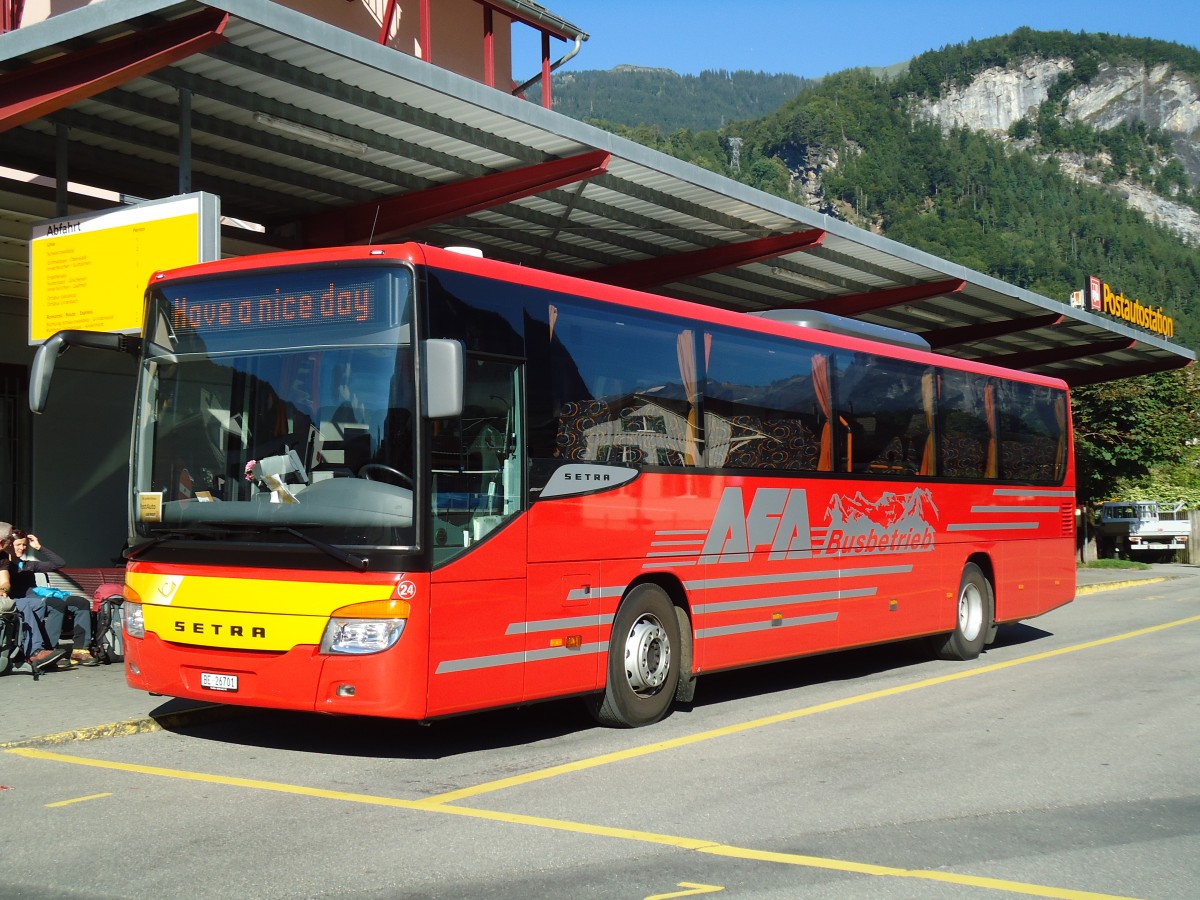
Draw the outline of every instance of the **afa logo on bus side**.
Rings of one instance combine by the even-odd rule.
[[[906,552],[925,552],[933,550],[935,532],[932,520],[938,515],[930,489],[920,487],[905,495],[887,491],[872,501],[858,491],[852,496],[833,493],[825,512],[826,528],[811,528],[807,489],[761,488],[753,492],[748,512],[741,488],[728,486],[723,493],[701,552],[707,562],[727,563],[750,562],[752,553],[767,547],[769,561]]]

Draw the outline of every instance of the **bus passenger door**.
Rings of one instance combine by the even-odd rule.
[[[431,506],[428,535],[433,557],[428,715],[435,716],[520,702],[523,692],[525,664],[527,522],[521,514],[524,500],[524,425],[521,411],[520,370],[515,363],[468,357],[465,368],[463,412],[460,418],[431,421],[429,444]]]
[[[526,672],[524,699],[529,700],[564,694],[596,690],[600,684],[600,674],[605,654],[600,651],[600,566],[596,562],[538,563],[529,565],[528,612],[525,624]]]
[[[475,552],[432,574],[429,636],[430,665],[429,676],[428,716],[436,716],[517,703],[522,699],[525,664],[525,633],[521,629],[526,619],[526,581],[524,567],[527,528],[524,518],[518,518],[493,536]]]

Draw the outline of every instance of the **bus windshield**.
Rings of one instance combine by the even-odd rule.
[[[284,529],[338,545],[411,546],[414,542],[414,367],[411,313],[412,275],[406,268],[382,267],[287,269],[163,284],[151,292],[144,345],[133,461],[133,518],[137,535],[148,538],[176,533],[274,541]]]

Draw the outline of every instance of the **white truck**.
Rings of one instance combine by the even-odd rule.
[[[1135,555],[1151,555],[1159,561],[1167,560],[1174,551],[1186,549],[1190,538],[1190,518],[1184,502],[1162,503],[1151,501],[1110,501],[1102,504],[1097,530],[1100,555],[1130,558]]]

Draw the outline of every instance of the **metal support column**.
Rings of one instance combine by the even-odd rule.
[[[185,194],[192,193],[192,128],[191,117],[192,95],[191,89],[179,89],[178,95],[179,111],[179,147],[178,151],[179,167],[178,194]]]
[[[69,134],[69,128],[63,124],[55,124],[55,171],[56,193],[56,217],[66,217],[69,213],[68,158]]]

